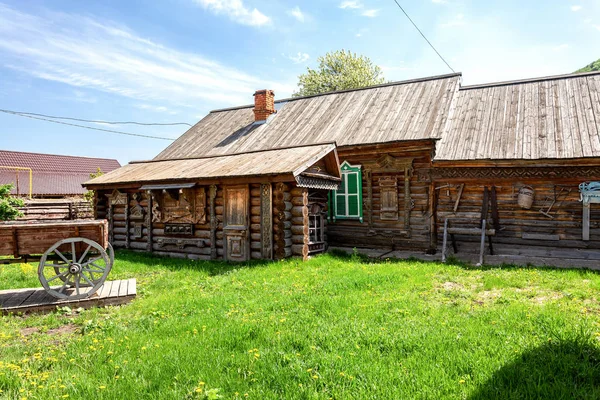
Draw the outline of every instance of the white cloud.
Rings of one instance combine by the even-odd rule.
[[[367,9],[369,10],[365,10],[360,14],[363,16],[372,18],[377,16],[380,10],[378,9]]]
[[[346,0],[348,1],[343,1],[343,2],[339,4],[339,8],[344,9],[358,9],[363,7],[362,3],[358,2],[360,1],[352,0]]]
[[[289,59],[295,63],[296,64],[304,63],[305,62],[309,60],[310,58],[309,54],[300,52],[298,52],[297,55],[287,55],[283,54],[283,56]]]
[[[134,107],[135,107],[142,110],[148,110],[156,112],[165,113],[172,115],[178,114],[178,112],[170,109],[164,106],[158,106],[147,104],[135,104]]]
[[[445,4],[448,2],[445,0],[432,0],[433,3],[438,4]]]
[[[457,14],[456,16],[444,23],[440,24],[440,27],[445,28],[457,27],[462,26],[465,24],[464,15],[462,14]]]
[[[600,31],[600,25],[595,25],[595,28]]]
[[[245,6],[242,0],[193,0],[198,4],[218,15],[223,14],[228,16],[232,20],[243,25],[256,26],[262,26],[270,22],[271,18],[267,16],[255,8],[251,9]]]
[[[91,89],[118,95],[150,103],[155,102],[162,103],[167,102],[173,107],[199,108],[200,104],[215,106],[247,104],[256,88],[268,87],[282,94],[292,93],[294,86],[261,79],[197,54],[173,49],[141,37],[126,27],[99,21],[87,16],[41,11],[39,16],[24,13],[0,4],[0,67],[8,68],[36,78],[63,83],[78,90]]]
[[[567,44],[562,44],[557,46],[556,46],[552,48],[552,50],[557,51],[562,51],[568,49],[570,46]]]
[[[574,12],[576,12],[582,9],[582,6],[578,5],[573,5],[575,6],[571,6],[571,10]]]
[[[292,9],[288,11],[288,14],[292,16],[298,20],[300,22],[305,22],[305,15],[298,6],[297,6]]]

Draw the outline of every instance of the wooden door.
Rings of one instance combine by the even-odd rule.
[[[224,216],[224,231],[225,259],[232,261],[245,261],[249,259],[249,211],[250,207],[249,202],[249,188],[246,184],[241,186],[228,186],[224,188],[225,209]]]

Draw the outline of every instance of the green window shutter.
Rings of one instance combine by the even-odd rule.
[[[344,217],[347,215],[346,212],[346,196],[344,195],[338,195],[340,194],[336,195],[336,216],[339,216]]]
[[[335,209],[333,213],[335,219],[358,219],[362,222],[363,218],[362,211],[362,179],[361,166],[356,166],[350,165],[346,160],[341,164],[342,176],[342,181],[339,190],[332,192],[333,200]]]

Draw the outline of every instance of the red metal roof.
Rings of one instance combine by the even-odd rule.
[[[10,151],[0,150],[0,166],[32,168],[33,172],[33,196],[56,195],[77,195],[85,193],[85,189],[80,185],[90,179],[90,174],[96,172],[98,168],[107,173],[120,167],[120,163],[114,159],[93,158]],[[19,194],[29,194],[29,175],[27,171],[18,171],[19,190]],[[12,183],[16,185],[17,172],[13,170],[0,169],[0,184]],[[17,193],[16,187],[13,193]]]

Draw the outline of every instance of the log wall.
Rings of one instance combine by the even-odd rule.
[[[384,248],[395,249],[413,249],[421,251],[428,249],[430,245],[431,219],[432,213],[429,194],[431,189],[429,176],[433,146],[433,141],[416,141],[410,142],[368,146],[338,148],[340,164],[346,161],[353,165],[362,165],[363,222],[356,220],[337,220],[328,224],[328,238],[330,246]],[[410,197],[406,203],[405,199],[405,174],[403,169],[387,171],[375,168],[371,178],[372,203],[370,212],[368,202],[368,177],[365,171],[365,165],[376,163],[386,154],[399,160],[412,159],[412,172],[409,177]],[[380,220],[381,202],[379,180],[382,176],[397,178],[398,212],[398,220]],[[405,218],[408,218],[409,230],[405,231]],[[369,213],[371,213],[372,225],[369,228]],[[405,204],[409,205],[406,211]]]
[[[206,211],[206,222],[201,224],[194,224],[194,232],[192,236],[177,236],[165,235],[165,223],[152,220],[148,213],[149,205],[149,196],[144,193],[134,190],[120,189],[120,192],[126,194],[128,199],[128,207],[124,204],[112,205],[112,212],[111,230],[112,243],[115,248],[125,248],[134,250],[149,251],[159,255],[200,260],[211,260],[211,239],[210,204],[207,198]],[[216,193],[214,210],[216,219],[217,227],[215,238],[216,258],[223,259],[223,191],[217,189]],[[98,191],[97,214],[99,218],[111,218],[106,197],[109,192]],[[134,192],[143,196],[138,204],[144,209],[144,219],[131,219],[129,208],[136,204],[133,199]],[[138,224],[142,224],[141,237],[137,237],[135,230]],[[183,247],[177,243],[172,243],[174,239],[182,239]]]
[[[535,177],[509,177],[516,174],[515,169],[508,168],[502,169],[494,168],[493,179],[487,173],[476,176],[469,174],[462,178],[458,177],[442,179],[436,179],[435,186],[441,188],[437,190],[436,224],[438,248],[441,249],[444,221],[449,218],[452,227],[478,227],[482,207],[484,187],[496,187],[500,228],[492,239],[497,254],[521,254],[535,256],[558,256],[568,258],[578,258],[578,249],[600,249],[600,206],[591,204],[590,241],[582,241],[582,218],[583,208],[579,198],[578,185],[585,181],[600,180],[600,176],[592,177],[584,174],[580,177],[561,177],[553,167],[540,168],[532,167],[524,167],[519,175],[539,175]],[[530,210],[523,209],[517,204],[518,192],[522,186],[531,186],[535,191],[535,199]],[[478,251],[480,237],[456,235],[459,252],[474,252]],[[540,212],[548,210],[555,196],[557,200],[550,211],[551,218]],[[464,187],[457,208],[456,203],[461,183]],[[491,208],[486,220],[492,220]],[[573,167],[570,172],[571,176],[578,167]]]

